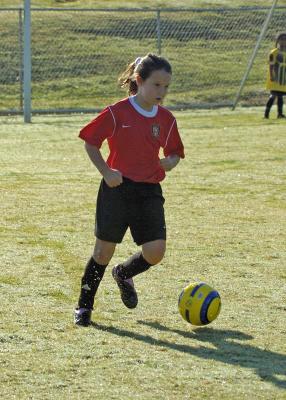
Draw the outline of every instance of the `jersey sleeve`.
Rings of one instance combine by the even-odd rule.
[[[106,108],[93,120],[81,129],[79,136],[82,139],[86,142],[97,147],[99,150],[104,140],[113,135],[115,128],[115,122],[114,117],[109,108]]]
[[[176,120],[177,119],[174,119],[169,130],[166,141],[163,151],[165,156],[166,157],[170,155],[177,155],[181,158],[185,157],[184,151],[184,147],[178,131]]]

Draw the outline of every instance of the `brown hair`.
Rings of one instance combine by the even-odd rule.
[[[282,38],[286,39],[286,32],[284,32],[279,34],[278,33],[276,40],[276,47],[278,47],[279,42]]]
[[[134,61],[128,65],[125,71],[119,76],[118,81],[121,88],[128,88],[128,95],[135,95],[138,90],[136,79],[136,75],[139,75],[145,81],[154,71],[159,70],[164,70],[172,75],[172,69],[170,63],[164,58],[151,53],[148,53],[145,57],[141,58],[139,57]]]

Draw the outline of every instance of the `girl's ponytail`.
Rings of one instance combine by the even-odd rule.
[[[128,95],[134,95],[137,93],[138,87],[135,79],[134,78],[134,73],[136,65],[135,61],[128,65],[128,66],[124,72],[119,76],[118,81],[121,88],[127,88],[128,90]]]

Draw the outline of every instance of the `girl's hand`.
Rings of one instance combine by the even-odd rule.
[[[120,171],[114,169],[108,168],[108,170],[104,173],[103,177],[106,183],[109,187],[116,187],[120,185],[123,182],[122,175]]]
[[[178,163],[180,159],[181,158],[177,155],[171,155],[167,157],[160,160],[160,163],[163,168],[165,171],[169,171],[173,169]]]

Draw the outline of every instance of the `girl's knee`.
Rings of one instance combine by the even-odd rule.
[[[152,265],[156,265],[157,264],[163,259],[165,252],[166,247],[165,243],[166,242],[161,240],[152,243],[148,243],[145,245],[143,245],[142,250],[143,256],[146,261]]]
[[[115,248],[116,244],[102,241],[101,240],[97,240],[94,248],[93,257],[96,262],[101,265],[107,265],[110,261],[114,253]]]
[[[103,251],[96,249],[98,250],[94,250],[93,255],[93,257],[96,262],[97,263],[101,265],[107,265],[109,262],[111,258],[110,256]]]

